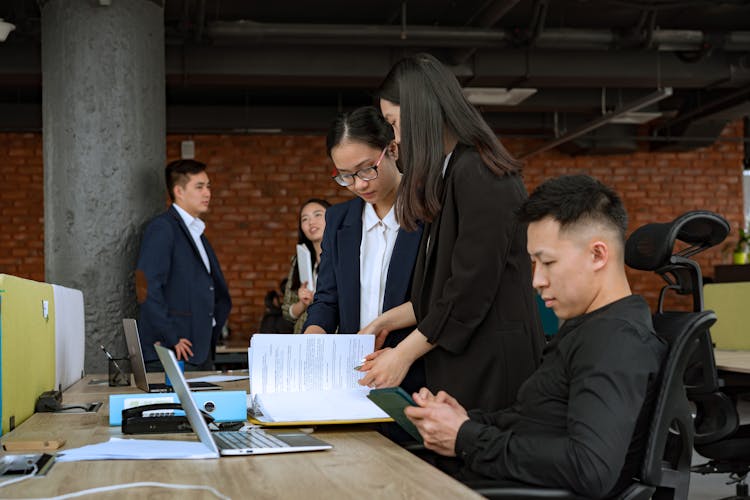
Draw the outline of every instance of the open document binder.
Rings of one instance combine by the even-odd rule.
[[[268,426],[333,424],[339,423],[386,422],[393,421],[384,411],[367,398],[369,388],[358,385],[358,380],[364,375],[353,368],[361,363],[362,358],[374,351],[374,335],[319,334],[314,335],[256,334],[252,336],[249,352],[251,406],[249,410],[250,421]]]

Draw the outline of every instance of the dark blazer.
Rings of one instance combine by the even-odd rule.
[[[356,333],[360,327],[360,248],[362,236],[362,215],[365,202],[360,198],[355,198],[346,202],[335,205],[326,210],[326,226],[323,237],[321,261],[319,267],[314,302],[307,309],[308,316],[304,328],[310,325],[318,325],[327,332]],[[422,232],[421,228],[412,232],[399,229],[389,266],[383,303],[383,312],[409,301],[412,274]],[[418,390],[424,383],[422,362],[414,364],[401,385],[408,391]],[[414,329],[408,328],[389,333],[384,347],[394,347]]]
[[[159,359],[152,344],[158,341],[172,349],[181,337],[192,341],[193,357],[187,361],[199,365],[213,358],[216,342],[231,310],[231,301],[226,283],[216,256],[205,235],[200,236],[210,262],[211,274],[207,271],[192,237],[182,218],[174,207],[170,207],[167,211],[153,219],[147,226],[142,239],[136,272],[136,284],[140,310],[138,326],[145,362]],[[214,318],[217,325],[212,326]]]
[[[533,290],[530,260],[526,247],[526,226],[517,222],[515,211],[526,198],[526,192],[520,176],[497,176],[486,167],[475,149],[458,144],[446,169],[441,211],[430,224],[426,224],[413,279],[412,300],[420,331],[437,347],[424,356],[427,385],[432,391],[444,390],[455,397],[465,408],[504,409],[514,401],[519,386],[537,368],[541,355],[543,337]]]

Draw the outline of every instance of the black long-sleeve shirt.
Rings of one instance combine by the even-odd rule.
[[[583,495],[600,498],[620,490],[638,473],[644,450],[660,367],[667,349],[666,344],[655,335],[648,306],[641,296],[631,295],[592,312],[566,321],[551,343],[545,348],[541,366],[520,388],[516,403],[508,409],[497,412],[469,411],[470,420],[461,425],[457,438],[455,451],[471,471],[491,478],[510,479],[541,486],[567,488]]]

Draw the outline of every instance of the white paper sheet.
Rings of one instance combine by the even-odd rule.
[[[260,410],[267,421],[285,422],[302,421],[343,421],[378,418],[388,418],[388,415],[367,398],[369,388],[363,387],[359,389],[322,391],[318,392],[272,393],[256,395],[256,408]]]
[[[311,291],[315,291],[315,283],[312,264],[312,257],[308,248],[302,244],[296,244],[297,260],[297,267],[298,267],[300,283],[307,282],[307,288]]]
[[[356,389],[360,387],[358,381],[365,374],[353,369],[360,364],[362,358],[374,351],[374,335],[340,334],[315,334],[299,335],[277,334],[254,334],[251,340],[251,369],[250,376],[252,393],[319,391],[338,389]]]
[[[388,418],[386,414],[366,397],[368,389],[359,385],[358,380],[365,375],[353,368],[361,363],[362,358],[374,351],[374,335],[314,335],[254,334],[251,340],[252,347],[249,352],[251,393],[254,397],[255,410],[260,410],[265,420],[278,422],[348,420]]]
[[[139,439],[124,439],[112,437],[108,442],[89,445],[59,452],[55,460],[61,462],[67,462],[89,460],[115,460],[119,459],[138,460],[163,459],[195,459],[218,458],[219,454],[209,450],[202,442],[192,441],[155,440]]]

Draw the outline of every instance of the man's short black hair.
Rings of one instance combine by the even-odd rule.
[[[548,180],[537,187],[519,209],[518,214],[520,221],[526,223],[535,222],[550,216],[559,223],[561,231],[579,222],[598,222],[616,231],[624,244],[627,227],[627,214],[620,198],[612,189],[593,178],[587,175],[567,175]]]
[[[165,178],[167,190],[171,200],[174,201],[174,189],[175,185],[188,183],[188,175],[194,175],[206,170],[206,166],[204,163],[191,159],[182,159],[171,162],[165,167]]]

